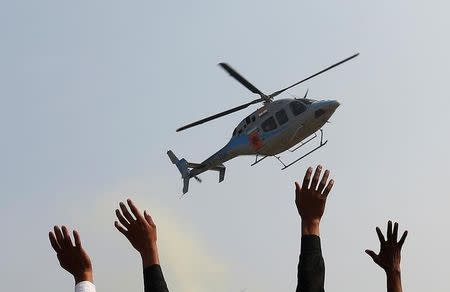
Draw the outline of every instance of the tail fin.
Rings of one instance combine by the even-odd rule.
[[[175,164],[180,172],[183,179],[183,194],[187,193],[189,188],[189,181],[191,177],[194,177],[198,182],[202,182],[200,178],[194,175],[191,176],[191,172],[190,169],[196,169],[204,167],[202,164],[187,162],[183,157],[181,160],[177,158],[175,154],[170,150],[166,152],[172,163]],[[219,172],[219,182],[223,182],[225,175],[225,167],[222,163],[216,166],[209,169],[215,171]]]
[[[183,179],[183,194],[187,193],[189,188],[190,172],[188,167],[188,163],[184,158],[180,160],[178,159],[174,153],[170,150],[166,152],[172,163],[175,164],[180,172]]]

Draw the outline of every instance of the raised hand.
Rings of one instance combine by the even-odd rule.
[[[93,271],[90,259],[88,255],[82,246],[78,232],[74,230],[73,234],[75,245],[73,245],[68,229],[63,225],[61,229],[57,226],[55,226],[53,232],[49,231],[49,236],[50,242],[53,248],[57,253],[57,257],[62,268],[64,269],[74,276],[75,284],[84,281],[93,282]]]
[[[386,241],[380,229],[377,226],[376,230],[380,243],[380,251],[378,255],[373,251],[369,250],[364,251],[373,259],[373,261],[378,265],[386,272],[387,280],[387,292],[402,292],[401,275],[400,265],[401,257],[401,249],[409,232],[405,230],[399,241],[397,241],[398,233],[398,223],[394,223],[394,229],[392,229],[392,222],[389,220],[387,231],[387,239]]]
[[[396,221],[392,230],[392,222],[388,220],[387,235],[387,239],[386,241],[379,227],[376,227],[376,231],[380,242],[380,251],[378,255],[373,251],[369,250],[364,251],[374,260],[374,262],[387,272],[400,272],[401,250],[409,231],[405,231],[399,241],[397,241],[398,233],[398,224]]]
[[[323,215],[328,194],[329,194],[334,184],[334,180],[327,181],[331,172],[327,169],[319,183],[322,167],[320,164],[316,169],[311,182],[312,167],[307,168],[301,188],[298,182],[295,182],[296,188],[296,197],[295,202],[300,216],[302,220],[302,234],[305,235],[312,234],[319,235],[319,227],[320,221]]]
[[[131,211],[131,214],[128,210],[126,206],[123,202],[119,202],[120,209],[114,210],[119,221],[115,221],[115,226],[129,241],[134,248],[140,253],[143,262],[144,268],[155,264],[159,264],[159,259],[156,241],[157,241],[157,233],[156,226],[151,216],[145,211],[143,215],[129,198],[127,203]]]

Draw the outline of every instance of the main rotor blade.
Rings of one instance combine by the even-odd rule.
[[[261,96],[265,96],[263,93],[252,84],[243,77],[236,71],[230,66],[226,63],[219,63],[219,65],[233,77],[248,89],[252,92],[260,95]]]
[[[246,108],[251,105],[254,104],[264,101],[264,99],[260,98],[261,99],[257,99],[250,102],[233,108],[225,111],[205,118],[195,122],[191,123],[180,128],[176,130],[178,132],[204,123],[218,118],[232,113]]]
[[[324,69],[292,85],[280,90],[273,93],[269,95],[270,98],[274,98],[276,96],[280,94],[286,90],[291,88],[314,77],[331,69],[348,61],[358,56],[360,54],[358,53],[355,54],[343,60]]]

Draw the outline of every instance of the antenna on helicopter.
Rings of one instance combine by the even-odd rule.
[[[304,97],[302,98],[306,99],[307,96],[309,91],[309,87],[305,93]]]
[[[296,95],[293,94],[289,92],[286,92],[286,93],[295,99],[305,99],[307,96],[309,91],[309,87],[305,93],[305,95],[301,98]]]
[[[273,98],[277,96],[283,92],[306,81],[327,71],[352,59],[358,56],[359,52],[349,57],[322,70],[287,87],[267,95],[262,92],[226,63],[218,63],[222,68],[240,83],[249,90],[253,93],[257,94],[261,97],[252,101],[211,116],[202,119],[192,123],[186,125],[181,127],[176,130],[178,132],[210,121],[246,108],[251,105],[261,102],[267,103],[271,102]],[[306,98],[308,91],[308,89],[304,97]]]

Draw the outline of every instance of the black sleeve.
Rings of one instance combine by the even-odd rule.
[[[151,265],[151,266],[144,268],[144,291],[147,292],[169,292],[165,281],[164,278],[160,265]]]
[[[301,245],[301,250],[298,267],[298,282],[296,292],[324,292],[325,266],[321,250],[320,237],[315,235],[306,235],[302,236]]]

